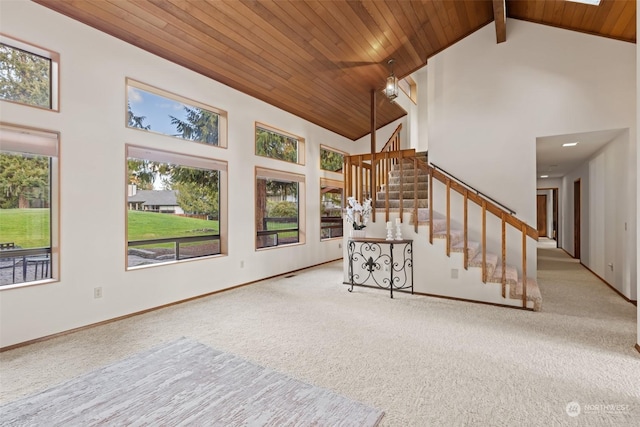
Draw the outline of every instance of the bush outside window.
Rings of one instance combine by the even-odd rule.
[[[345,153],[322,145],[320,147],[320,169],[333,172],[342,172],[344,164],[344,159]]]

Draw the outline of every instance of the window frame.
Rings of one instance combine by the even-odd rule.
[[[50,106],[49,108],[17,101],[4,99],[0,98],[0,101],[24,106],[46,111],[60,112],[60,54],[54,51],[10,36],[0,32],[0,43],[4,44],[18,50],[50,60],[50,86],[49,90]]]
[[[254,122],[254,154],[259,157],[270,159],[286,163],[287,164],[291,164],[304,166],[306,158],[306,145],[305,138],[302,137],[266,124],[261,122]],[[257,132],[258,128],[281,135],[285,137],[295,139],[297,142],[297,162],[290,162],[286,160],[258,154],[257,149]]]
[[[227,148],[228,144],[228,115],[227,111],[177,94],[139,81],[129,77],[125,77],[125,89],[124,124],[126,129],[130,129],[167,137],[180,141],[197,143],[208,147]],[[128,123],[129,87],[144,91],[163,98],[213,113],[219,116],[218,123],[218,144],[215,145],[200,141],[187,139],[156,131],[152,129],[148,130],[129,126]]]
[[[256,251],[260,251],[302,245],[306,244],[306,176],[298,173],[268,168],[260,166],[254,166],[254,216],[257,220],[258,179],[267,179],[298,183],[298,242],[272,246],[258,247],[257,240],[259,230],[258,229],[254,220],[254,237],[255,241],[254,246]]]
[[[170,265],[180,263],[223,257],[228,255],[228,162],[224,160],[184,153],[180,153],[134,144],[125,144],[124,206],[125,226],[124,232],[125,242],[125,271],[133,271],[141,269]],[[134,266],[130,266],[128,260],[129,241],[128,201],[129,179],[128,162],[130,158],[175,164],[196,169],[215,170],[219,171],[218,180],[219,193],[218,198],[218,230],[220,253],[189,258],[166,260],[168,261]]]
[[[319,168],[322,172],[323,171],[336,174],[343,175],[343,172],[328,170],[330,169],[323,169],[322,166],[322,150],[329,151],[331,151],[342,155],[343,157],[343,169],[344,167],[344,158],[350,155],[348,153],[320,143],[319,161]]]
[[[333,179],[321,177],[320,180],[320,205],[322,210],[322,189],[326,187],[340,188],[342,190],[341,199],[341,211],[343,210],[345,205],[344,194],[344,182],[340,180]],[[322,236],[322,212],[320,212],[320,240],[321,242],[339,239],[342,239],[344,235],[344,220],[342,215],[340,215],[340,222],[342,226],[342,234],[339,236],[324,238]]]
[[[417,84],[412,77],[408,76],[399,81],[399,87],[412,102],[417,105]],[[408,87],[409,88],[405,88],[405,82]]]
[[[50,262],[50,277],[38,280],[4,285],[0,286],[0,291],[30,286],[54,283],[60,281],[60,160],[60,132],[8,123],[0,121],[0,133],[1,151],[45,156],[50,158],[49,177],[49,197],[50,205],[49,232],[50,246],[49,250]]]

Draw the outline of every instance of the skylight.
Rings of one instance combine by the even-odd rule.
[[[572,147],[578,145],[579,142],[572,142],[570,143],[565,143],[561,145],[564,147]]]
[[[601,0],[568,0],[566,1],[570,1],[578,3],[581,3],[589,5],[598,6],[600,5]]]

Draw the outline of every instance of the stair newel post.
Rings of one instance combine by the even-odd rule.
[[[375,170],[376,160],[375,156],[377,151],[376,133],[377,127],[377,113],[376,90],[372,89],[371,91],[370,106],[370,142],[371,178],[370,187],[372,194],[370,196],[372,199],[372,221],[375,222],[375,218],[376,194],[375,195],[376,187],[375,188],[376,181]]]
[[[344,192],[344,197],[342,203],[342,208],[345,208],[345,201],[351,194],[350,184],[351,178],[351,164],[349,156],[344,156],[343,170]]]
[[[463,207],[463,230],[464,246],[463,250],[464,256],[463,255],[464,263],[464,269],[467,270],[469,261],[468,256],[468,196],[468,190],[466,189],[464,190]]]
[[[432,166],[428,166],[429,194],[428,200],[429,210],[429,243],[433,246],[433,236],[434,232],[433,225],[433,173],[434,169]]]
[[[414,232],[418,232],[418,172],[418,162],[417,157],[413,156],[414,179],[414,207],[413,211],[414,227]]]
[[[487,278],[486,255],[486,202],[484,199],[482,202],[482,262],[482,279],[483,283],[487,283]]]
[[[404,160],[402,151],[397,151],[399,159],[400,167],[400,178],[399,201],[399,209],[400,221],[403,222],[403,208],[404,202],[403,204],[404,182]]]
[[[522,287],[523,285],[522,294],[522,300],[523,308],[526,308],[527,304],[526,305],[527,295],[527,252],[526,248],[527,232],[527,228],[525,224],[522,224]]]
[[[391,177],[389,176],[391,168],[390,167],[389,152],[385,150],[384,157],[385,155],[384,162],[386,171],[385,200],[385,222],[389,222],[389,189],[390,185]]]
[[[501,215],[502,241],[502,275],[501,279],[502,287],[502,297],[506,299],[506,219],[506,215],[503,211]]]
[[[451,181],[448,177],[446,180],[446,254],[449,258],[451,247],[451,240],[450,236],[451,230],[450,207],[450,199]]]
[[[364,170],[362,164],[363,164],[363,160],[361,155],[359,156],[358,157],[358,161],[356,179],[356,192],[355,196],[357,200],[361,200],[362,199],[363,187],[363,174]]]

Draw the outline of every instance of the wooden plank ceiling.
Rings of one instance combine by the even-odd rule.
[[[395,58],[394,73],[403,77],[424,66],[430,57],[494,20],[494,5],[501,3],[495,0],[363,0],[341,1],[306,0],[214,0],[33,0],[38,3],[173,62],[179,64],[351,139],[355,140],[369,133],[371,125],[371,90],[380,91],[389,72],[387,60]],[[507,16],[635,42],[635,1],[604,0],[599,7],[570,3],[563,0],[527,1],[506,1]],[[406,112],[380,94],[378,98],[376,122],[379,127],[402,117]]]

